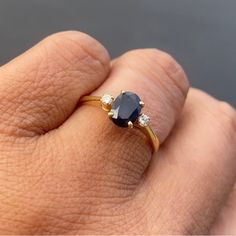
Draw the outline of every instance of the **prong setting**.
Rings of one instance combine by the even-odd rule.
[[[141,130],[149,139],[151,143],[154,152],[158,150],[160,143],[157,136],[149,125],[150,119],[148,116],[142,113],[142,108],[144,104],[137,94],[127,91],[121,91],[121,94],[115,98],[111,95],[95,96],[91,95],[85,96],[80,99],[80,104],[84,104],[99,105],[99,107],[106,111],[107,115],[111,120],[114,124],[120,127],[133,128],[137,128]]]
[[[143,114],[141,114],[138,118],[138,123],[141,127],[145,127],[149,124],[150,120],[150,119],[147,115]]]
[[[129,121],[128,124],[128,128],[133,128],[134,125],[133,125],[132,121]]]
[[[103,110],[108,111],[110,111],[112,104],[114,100],[114,97],[110,95],[106,94],[105,94],[100,98],[102,99],[100,99]]]
[[[109,111],[108,114],[109,118],[112,118],[114,114],[112,111]]]
[[[139,101],[139,105],[143,108],[145,105],[145,104],[143,101]]]

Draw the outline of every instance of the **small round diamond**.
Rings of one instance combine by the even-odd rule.
[[[138,118],[138,122],[140,126],[144,127],[147,126],[150,120],[150,118],[146,115],[145,114],[141,114]]]
[[[102,96],[101,100],[102,104],[108,106],[106,105],[111,105],[113,101],[113,97],[110,95],[105,94],[105,95]]]

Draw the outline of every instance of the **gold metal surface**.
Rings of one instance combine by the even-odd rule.
[[[113,112],[109,111],[108,114],[108,115],[110,118],[114,115]]]
[[[133,124],[132,121],[129,121],[128,124],[128,128],[133,128]]]
[[[79,103],[86,103],[95,104],[97,103],[98,105],[102,103],[101,102],[100,99],[101,101],[101,96],[83,96],[79,101]]]
[[[139,103],[142,108],[145,106],[145,103],[142,101],[139,102]]]
[[[149,139],[152,146],[154,152],[156,152],[159,148],[160,144],[159,140],[154,132],[149,125],[144,126],[144,127],[139,125],[138,122],[136,125],[136,122],[134,126],[140,129]]]
[[[152,146],[153,152],[156,152],[159,148],[160,143],[156,135],[149,125],[143,126],[141,126],[138,122],[132,123],[130,120],[128,123],[128,128],[132,128],[135,127],[137,128],[145,134],[148,138]],[[101,106],[100,107],[104,110],[108,112],[109,119],[110,118],[114,115],[113,114],[111,110],[111,105],[107,106],[104,106],[101,101],[101,96],[84,96],[80,99],[79,103],[82,104],[89,104]],[[143,107],[145,102],[141,101],[140,102],[141,107]],[[122,93],[125,93],[125,91],[122,91]]]

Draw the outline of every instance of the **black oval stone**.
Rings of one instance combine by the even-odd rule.
[[[141,107],[139,103],[141,101],[139,97],[134,93],[130,92],[126,92],[122,93],[114,100],[111,111],[113,114],[112,119],[115,124],[121,127],[128,127],[128,121],[135,122],[138,117],[139,116],[141,111]]]

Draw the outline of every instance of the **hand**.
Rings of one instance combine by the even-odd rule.
[[[64,32],[49,37],[16,59],[0,68],[0,151],[1,155],[0,176],[0,234],[139,234],[206,233],[210,231],[220,233],[234,231],[236,206],[235,193],[231,193],[236,179],[236,112],[228,104],[221,102],[198,90],[189,88],[188,81],[181,67],[166,53],[153,49],[141,49],[128,52],[111,62],[105,49],[96,41],[87,35],[77,32]],[[144,136],[139,130],[117,128],[108,118],[106,113],[99,108],[87,105],[77,106],[77,102],[83,95],[92,93],[98,95],[106,93],[118,95],[121,89],[136,92],[146,104],[144,110],[151,118],[151,124],[162,144],[160,149],[154,156]],[[219,220],[214,229],[211,229],[231,192],[230,208],[223,211],[223,222]],[[232,228],[226,225],[232,223]]]

